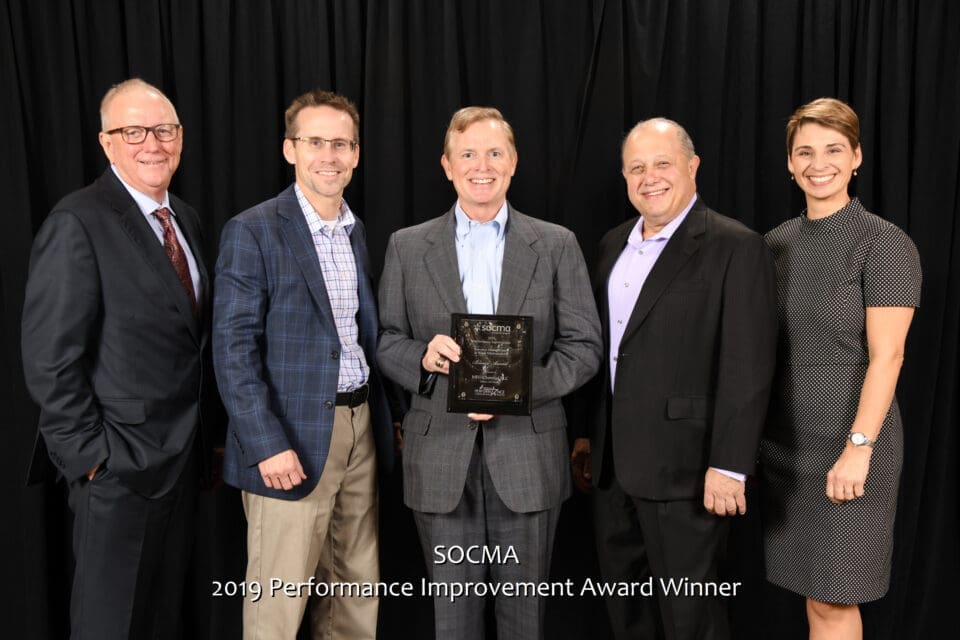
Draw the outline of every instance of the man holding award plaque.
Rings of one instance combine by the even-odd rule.
[[[570,493],[565,415],[560,398],[581,386],[597,372],[602,350],[599,323],[582,254],[573,234],[567,229],[526,216],[510,206],[505,197],[518,161],[512,129],[497,109],[467,106],[454,114],[447,131],[441,163],[459,198],[443,216],[391,235],[379,292],[381,335],[377,355],[383,372],[412,393],[411,408],[403,422],[404,502],[413,510],[432,583],[443,585],[494,583],[511,586],[498,592],[495,601],[497,635],[500,640],[542,638],[543,601],[535,595],[512,593],[513,584],[546,582],[560,504]],[[484,598],[473,595],[453,598],[437,592],[434,599],[437,638],[484,638]],[[441,550],[453,547],[478,551],[453,563]]]

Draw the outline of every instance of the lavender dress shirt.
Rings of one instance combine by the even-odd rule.
[[[610,343],[609,358],[611,389],[614,388],[619,347],[626,326],[635,306],[641,289],[670,238],[686,217],[696,200],[696,194],[681,213],[650,238],[644,239],[642,234],[643,222],[642,216],[631,232],[626,245],[611,271],[607,284]],[[741,481],[745,480],[745,474],[719,469],[715,469],[720,473]]]

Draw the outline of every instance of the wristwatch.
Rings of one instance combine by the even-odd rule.
[[[871,440],[861,432],[852,432],[847,434],[847,439],[855,446],[867,446],[872,448],[875,444],[875,440]]]

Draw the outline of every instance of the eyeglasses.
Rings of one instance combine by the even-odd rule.
[[[345,154],[354,150],[357,145],[356,141],[339,138],[332,139],[328,139],[320,137],[291,137],[287,139],[295,142],[298,141],[307,145],[311,151],[318,152],[329,144],[335,154]]]
[[[169,142],[174,140],[178,137],[181,126],[180,124],[169,123],[156,125],[152,127],[136,126],[130,126],[117,128],[103,132],[109,135],[119,133],[124,141],[129,144],[137,144],[141,143],[145,140],[148,133],[152,132],[157,141],[162,142]]]

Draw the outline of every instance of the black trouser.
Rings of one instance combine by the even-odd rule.
[[[181,615],[185,573],[189,560],[199,481],[199,462],[194,448],[177,484],[164,497],[146,498],[125,487],[109,469],[109,460],[90,482],[85,477],[70,485],[69,502],[74,514],[73,547],[76,563],[71,600],[71,640],[113,640],[118,639],[183,638]]]
[[[594,518],[600,568],[605,582],[643,582],[653,578],[653,596],[607,597],[606,602],[616,640],[651,640],[659,637],[668,640],[724,640],[730,637],[726,608],[723,598],[692,595],[666,595],[662,583],[674,578],[675,584],[684,578],[701,583],[717,583],[720,554],[725,547],[729,520],[707,513],[701,500],[653,501],[634,498],[625,494],[616,479],[612,478],[607,485],[594,491]]]

